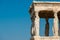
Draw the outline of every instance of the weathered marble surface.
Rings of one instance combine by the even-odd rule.
[[[31,26],[31,36],[32,36],[30,40],[60,40],[60,36],[58,35],[60,33],[58,32],[59,28],[58,28],[58,21],[59,21],[59,18],[58,17],[60,17],[60,13],[59,16],[58,16],[58,13],[60,11],[60,2],[33,2],[33,4],[31,5],[31,7],[30,7],[30,15],[31,15],[32,26]],[[42,17],[49,18],[49,17],[53,17],[54,18],[54,26],[53,26],[52,31],[53,31],[54,36],[51,36],[50,37],[48,36],[47,38],[46,36],[42,37],[39,36],[39,20],[40,20],[40,17],[42,18]],[[39,14],[40,11],[44,12],[45,9],[47,13],[47,15]],[[52,13],[47,12],[47,11],[52,11]],[[48,14],[49,13],[49,16],[47,16]],[[49,23],[46,23],[49,24]],[[52,13],[54,13],[52,14]],[[50,16],[50,15],[52,15]],[[47,33],[47,34],[49,34]],[[45,13],[46,14],[46,13]],[[40,15],[40,16],[39,15]],[[47,21],[46,21],[47,22]]]

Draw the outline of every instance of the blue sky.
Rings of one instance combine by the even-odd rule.
[[[28,1],[24,0],[0,0],[0,40],[29,40],[30,36],[30,24],[31,26],[30,22],[31,23],[30,18],[29,15],[30,17],[29,12],[29,7],[32,1],[33,0],[26,0]]]
[[[30,30],[31,30],[31,20],[30,20],[29,8],[32,2],[32,0],[0,0],[0,40],[30,40],[31,35],[30,35]],[[40,20],[41,21],[41,25],[40,26],[42,27],[39,29],[42,30],[41,33],[39,34],[44,35],[44,32],[42,32],[42,31],[44,31],[44,28],[43,28],[44,26],[43,26],[45,24],[45,19],[42,19]],[[49,22],[50,22],[51,26],[52,26],[53,24],[51,24],[52,23],[52,19],[49,19]],[[52,27],[50,27],[50,30]],[[51,30],[50,31],[51,31],[50,33],[52,32]],[[51,33],[50,35],[52,35]],[[43,22],[44,22],[44,23]],[[43,29],[43,30],[42,30]]]

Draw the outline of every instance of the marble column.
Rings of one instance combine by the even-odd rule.
[[[55,12],[54,15],[54,36],[58,36],[58,19],[57,12]]]
[[[45,32],[45,36],[49,36],[49,25],[48,18],[46,18],[46,23]]]
[[[38,12],[34,12],[33,16],[31,17],[32,23],[31,34],[33,36],[39,36],[39,19],[40,19],[38,15]]]

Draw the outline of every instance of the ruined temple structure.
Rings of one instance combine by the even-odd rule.
[[[41,1],[33,1],[32,5],[30,6],[30,10],[29,10],[31,17],[32,24],[31,29],[31,39],[29,40],[60,40],[60,26],[59,28],[60,25],[57,24],[60,24],[60,2],[51,2],[43,1],[45,2]],[[45,30],[45,36],[43,36],[43,37],[39,35],[39,31],[40,33],[39,28],[40,26],[39,25],[40,23],[39,22],[40,18],[45,18],[46,19]],[[53,36],[49,36],[49,25],[50,25],[48,21],[50,19],[48,18],[53,18],[53,25],[52,29],[53,33]]]

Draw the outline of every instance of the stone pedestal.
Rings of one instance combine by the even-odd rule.
[[[54,36],[50,37],[45,37],[35,36],[30,39],[31,40],[60,40],[60,37],[55,36],[57,37]]]

